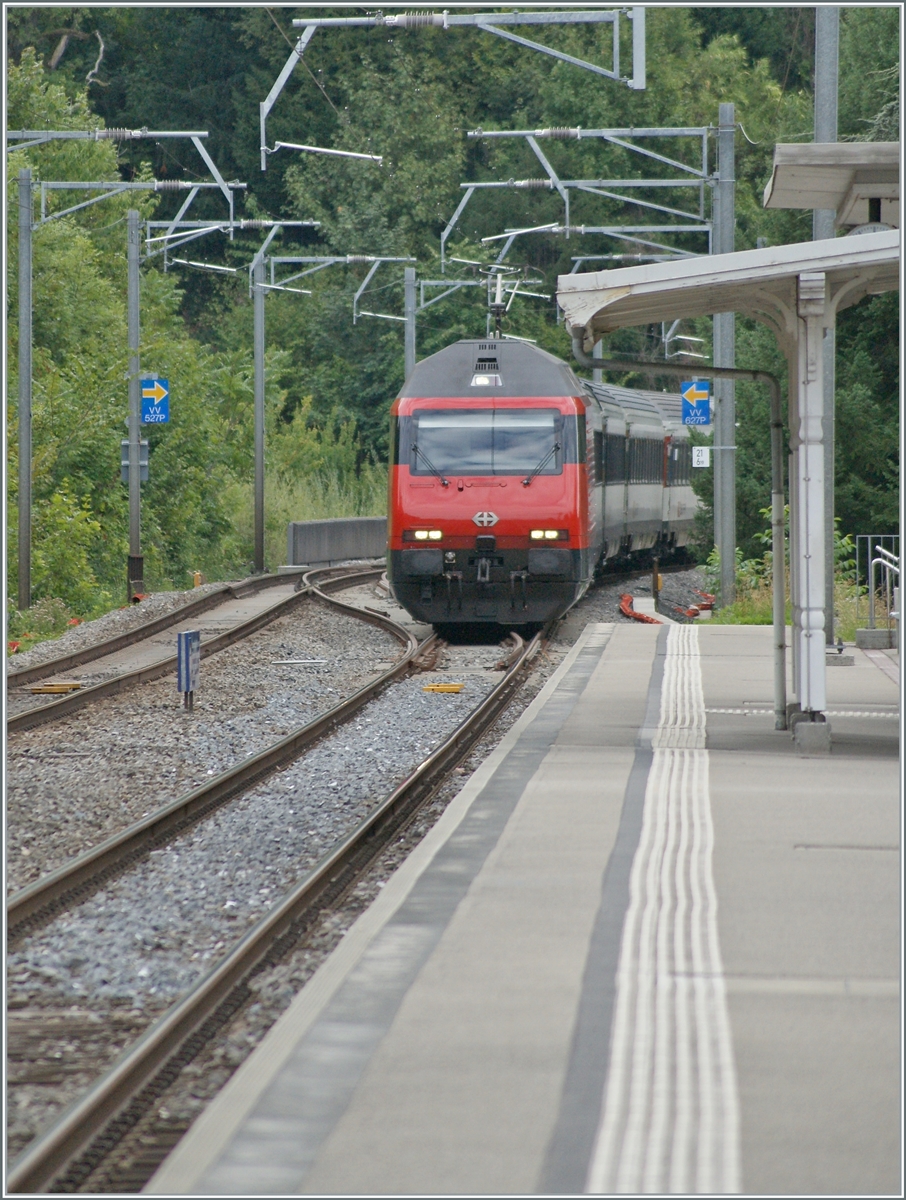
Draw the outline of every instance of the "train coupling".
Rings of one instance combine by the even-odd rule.
[[[463,575],[461,571],[445,571],[444,576],[446,587],[447,612],[452,611],[453,596],[452,593],[453,589],[452,586],[455,582],[458,604],[458,610],[462,611],[463,597],[462,581]]]
[[[527,595],[526,584],[528,577],[528,571],[515,571],[510,573],[510,586],[511,608],[515,609],[517,600],[517,583],[518,583],[521,596],[521,606],[523,610],[527,610]]]

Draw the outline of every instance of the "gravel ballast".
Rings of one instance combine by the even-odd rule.
[[[259,918],[311,866],[441,743],[490,690],[495,677],[470,674],[461,693],[425,693],[424,681],[454,682],[451,673],[414,676],[392,686],[363,710],[356,720],[319,744],[302,759],[210,817],[83,904],[25,939],[8,959],[11,994],[33,985],[33,977],[52,983],[62,997],[78,999],[90,994],[139,1005],[146,995],[175,998],[190,986],[219,949]]]

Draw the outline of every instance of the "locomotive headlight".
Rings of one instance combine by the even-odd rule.
[[[559,531],[555,530],[545,530],[544,533],[545,540],[557,540],[559,537]]]
[[[562,529],[558,530],[546,529],[534,529],[530,531],[530,538],[537,541],[548,540],[569,541],[569,531]]]
[[[428,539],[433,541],[437,541],[442,540],[443,535],[441,530],[428,530]]]
[[[545,530],[533,530],[529,533],[532,540],[543,540],[545,535]]]
[[[414,538],[420,541],[428,539],[428,530],[414,530]]]

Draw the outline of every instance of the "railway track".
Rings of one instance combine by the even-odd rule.
[[[174,800],[265,749],[362,687],[394,662],[402,649],[398,637],[380,625],[354,620],[308,589],[291,611],[205,661],[193,711],[187,712],[175,687],[175,674],[121,692],[49,725],[13,734],[8,738],[7,783],[7,891],[20,890]],[[374,576],[368,570],[365,580],[341,598],[359,604],[374,596]],[[352,585],[363,578],[358,571],[344,573]],[[176,639],[164,634],[163,652],[168,652]],[[342,586],[322,579],[325,588]]]
[[[7,733],[13,734],[58,721],[91,704],[176,671],[176,654],[160,648],[160,635],[177,626],[202,625],[201,656],[202,660],[240,641],[292,611],[315,589],[322,594],[380,577],[381,568],[371,567],[351,572],[348,568],[328,568],[306,574],[300,581],[287,576],[256,577],[235,585],[228,585],[141,626],[90,647],[17,671],[9,671],[7,681],[8,702],[13,702],[33,685],[44,686],[92,663],[90,676],[107,676],[53,700],[28,696],[29,707],[7,718]],[[254,610],[243,619],[237,604],[279,587],[287,593],[272,604],[254,604]],[[219,608],[228,610],[227,628],[217,631]],[[208,629],[198,619],[204,616]]]
[[[380,569],[350,572],[314,571],[303,576],[305,594],[311,593],[368,623],[384,629],[401,642],[405,649],[395,664],[361,689],[266,749],[150,814],[82,855],[10,896],[7,902],[7,938],[12,941],[76,903],[159,846],[163,845],[236,795],[264,779],[298,757],[332,729],[348,719],[394,679],[410,669],[416,654],[428,653],[436,640],[433,636],[420,646],[416,638],[390,619],[372,611],[359,609],[335,600],[330,593],[380,577]]]
[[[293,945],[318,911],[352,886],[364,867],[411,817],[421,801],[436,787],[439,778],[486,731],[517,688],[539,642],[516,649],[503,680],[461,726],[329,853],[225,955],[195,987],[140,1036],[135,1045],[14,1163],[7,1183],[11,1191],[74,1190],[118,1140],[135,1123],[212,1034],[248,996],[248,978]],[[70,870],[10,898],[10,929],[14,936],[72,903],[76,893],[90,891],[190,823],[276,766],[281,754],[297,754],[304,736],[301,730],[255,762],[244,763],[232,781],[222,777],[146,821],[79,861]],[[393,673],[409,670],[417,654],[434,654],[437,642],[417,648],[406,634],[407,646]],[[312,740],[343,719],[340,705],[308,728]],[[356,615],[386,627],[391,622],[377,614],[357,610]],[[322,582],[341,587],[337,578]],[[357,694],[359,704],[368,698]]]
[[[30,684],[47,678],[62,671],[72,670],[129,647],[170,628],[184,619],[199,616],[218,606],[228,598],[239,599],[286,582],[286,577],[276,575],[253,576],[233,584],[225,584],[158,617],[78,650],[63,654],[28,667],[20,667],[14,662],[8,663],[7,689]]]

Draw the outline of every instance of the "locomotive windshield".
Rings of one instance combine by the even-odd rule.
[[[410,474],[421,475],[434,473],[484,475],[524,474],[534,471],[543,462],[539,475],[554,475],[562,473],[563,454],[557,443],[562,444],[563,416],[557,409],[487,409],[426,410],[415,413],[411,418],[408,459]]]

